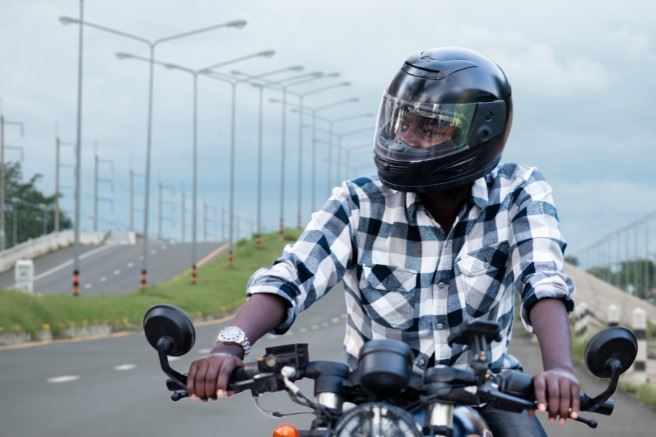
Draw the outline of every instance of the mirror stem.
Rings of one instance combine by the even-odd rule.
[[[608,387],[602,393],[586,402],[582,406],[581,410],[593,411],[601,404],[607,400],[616,391],[622,369],[622,363],[617,359],[611,359],[607,364],[611,371],[611,378]]]
[[[186,384],[187,380],[186,376],[178,372],[171,368],[168,361],[168,357],[167,353],[172,343],[168,336],[163,336],[158,340],[157,344],[157,348],[160,364],[160,366],[164,373],[168,375],[181,389],[186,389]]]

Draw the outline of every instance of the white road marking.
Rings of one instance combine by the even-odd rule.
[[[108,279],[104,276],[100,278],[101,283],[102,282],[104,282]]]
[[[131,262],[130,261],[127,265],[127,268],[131,268],[133,267],[133,263]]]
[[[92,286],[92,284],[90,283],[86,283],[88,284],[85,284],[84,288],[87,289],[91,288]]]
[[[61,376],[49,378],[47,380],[48,383],[62,383],[71,382],[79,379],[79,376],[75,375],[65,375]]]
[[[34,277],[34,281],[40,280],[49,275],[67,267],[73,264],[73,260],[69,260],[59,265],[39,274]],[[80,256],[80,260],[84,259],[112,247],[113,246],[101,246],[88,252]]]
[[[176,356],[169,356],[168,358],[169,362],[176,361],[180,359],[182,357]]]
[[[139,256],[139,260],[142,261],[143,260],[143,256]]]
[[[162,247],[161,245],[161,250],[166,250],[167,248],[166,244],[165,246],[164,244]]]
[[[131,370],[136,368],[136,365],[134,364],[124,364],[120,365],[114,366],[114,370],[119,371],[124,371]]]
[[[308,331],[307,328],[303,327],[298,330],[302,333],[306,333]]]
[[[327,322],[323,322],[322,325],[324,327],[328,327],[329,325],[329,323]]]
[[[291,331],[288,331],[283,335],[290,336],[294,335],[293,331],[289,330]]]
[[[273,334],[267,334],[266,337],[268,339],[274,339],[278,337],[279,336],[277,336]]]
[[[115,275],[119,275],[120,273],[120,269],[119,271],[118,269],[114,271],[114,273]]]
[[[157,253],[156,250],[151,250],[150,254],[151,253],[153,255]]]
[[[311,328],[312,330],[316,330],[320,327],[317,325],[312,325]]]
[[[330,320],[334,323],[338,323],[340,321],[339,318],[335,317]]]
[[[207,348],[203,348],[205,349],[199,349],[197,353],[201,355],[205,355],[209,354],[211,349]]]
[[[348,316],[344,313],[344,315],[343,313],[341,317],[344,319]]]

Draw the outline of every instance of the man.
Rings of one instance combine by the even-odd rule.
[[[547,411],[551,420],[571,418],[578,416],[579,383],[573,374],[567,312],[573,310],[573,283],[563,274],[563,242],[549,186],[537,170],[513,164],[498,165],[512,122],[511,88],[502,70],[487,58],[467,49],[440,48],[409,57],[386,91],[379,111],[374,151],[378,177],[354,179],[335,189],[323,209],[315,213],[297,243],[289,246],[271,268],[258,270],[249,281],[247,302],[238,312],[231,327],[223,328],[210,355],[191,364],[187,389],[203,400],[224,396],[228,378],[252,343],[268,332],[285,333],[299,312],[308,307],[339,282],[343,280],[348,317],[344,344],[350,366],[355,367],[359,350],[368,339],[389,338],[405,341],[415,352],[414,367],[420,371],[429,366],[462,364],[468,359],[463,346],[446,344],[449,333],[463,322],[477,318],[499,321],[503,339],[490,345],[491,369],[520,368],[518,361],[507,353],[513,320],[514,291],[521,295],[521,321],[538,336],[545,370],[533,378],[538,410]],[[545,435],[536,419],[487,407],[480,410],[495,435]]]

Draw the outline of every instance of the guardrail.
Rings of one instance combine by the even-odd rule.
[[[4,251],[0,252],[0,272],[6,271],[14,267],[15,263],[20,259],[32,259],[41,255],[72,245],[74,241],[74,233],[70,230],[65,231],[55,232],[33,239],[29,240]],[[84,232],[80,234],[80,243],[84,245],[95,244],[101,244],[107,235],[102,232]]]

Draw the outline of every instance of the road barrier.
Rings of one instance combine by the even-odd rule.
[[[633,309],[633,329],[638,341],[638,353],[633,365],[633,380],[638,383],[644,383],[648,381],[647,368],[647,326],[646,313],[640,308]]]
[[[41,255],[58,250],[71,245],[74,243],[74,233],[70,230],[65,231],[55,232],[34,239],[30,239],[9,249],[0,252],[0,273],[13,268],[17,261],[21,259],[32,259]],[[84,245],[100,244],[104,241],[106,234],[102,232],[85,232],[80,234],[80,243]]]

